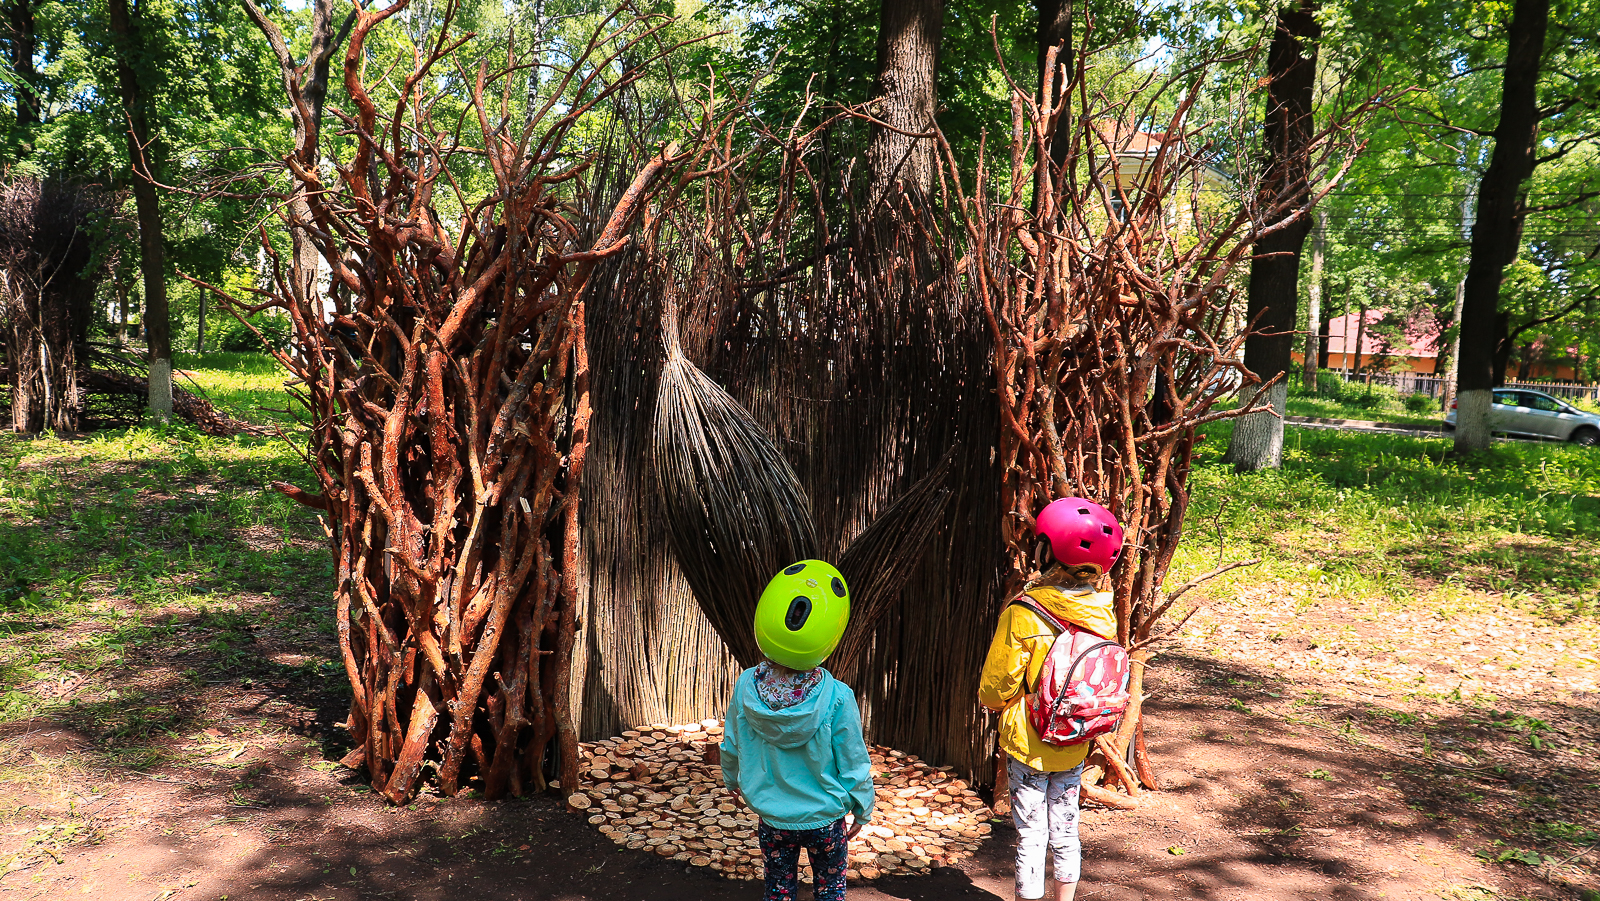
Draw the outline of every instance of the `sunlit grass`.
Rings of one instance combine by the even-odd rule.
[[[100,432],[78,440],[44,437],[30,441],[0,434],[0,712],[0,722],[49,714],[86,730],[107,762],[144,767],[165,759],[159,746],[197,711],[193,704],[170,706],[212,684],[275,669],[254,651],[252,629],[268,628],[308,636],[330,635],[332,567],[320,527],[311,513],[266,486],[271,480],[310,481],[295,450],[276,436],[211,437],[181,424]],[[151,666],[157,655],[183,655],[198,645],[208,655],[187,669]],[[85,674],[101,674],[69,694],[53,690]],[[239,392],[266,395],[271,389],[241,383]]]
[[[1176,559],[1175,582],[1227,561],[1260,557],[1262,564],[1217,580],[1211,591],[1268,580],[1315,587],[1329,593],[1406,601],[1423,597],[1445,603],[1458,596],[1490,591],[1558,618],[1600,614],[1600,454],[1593,449],[1552,443],[1504,442],[1468,459],[1456,458],[1450,440],[1289,428],[1282,470],[1238,475],[1220,461],[1231,428],[1214,426],[1198,451],[1186,537]]]
[[[294,409],[294,402],[283,384],[289,377],[273,357],[259,353],[214,352],[201,355],[182,353],[175,354],[178,383],[207,397],[218,407],[238,419],[257,424],[289,424],[294,419],[283,411]]]

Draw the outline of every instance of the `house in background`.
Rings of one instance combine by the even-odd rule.
[[[1436,374],[1439,354],[1440,323],[1430,317],[1419,317],[1397,324],[1389,310],[1369,309],[1366,313],[1366,325],[1362,328],[1360,312],[1353,312],[1330,320],[1324,342],[1326,361],[1322,368],[1338,370],[1349,369],[1354,371],[1377,370]],[[1293,354],[1297,362],[1303,360],[1303,350]]]
[[[1143,131],[1127,123],[1111,121],[1098,124],[1096,130],[1104,144],[1095,151],[1111,150],[1111,167],[1115,183],[1131,203],[1136,203],[1138,194],[1147,186],[1157,157],[1168,138],[1167,133]],[[1167,218],[1172,227],[1185,228],[1192,224],[1179,214],[1187,198],[1187,189],[1194,189],[1204,194],[1210,203],[1226,202],[1230,181],[1224,173],[1209,162],[1199,161],[1199,165],[1192,170],[1192,183],[1171,192],[1168,199]],[[1110,201],[1112,215],[1120,221],[1126,221],[1128,214],[1121,197],[1111,196]],[[1189,155],[1191,151],[1185,142],[1176,139],[1169,148],[1169,154]]]
[[[1430,316],[1417,316],[1405,322],[1396,322],[1393,313],[1385,309],[1368,309],[1366,313],[1366,326],[1361,328],[1360,313],[1354,312],[1330,320],[1324,342],[1325,361],[1320,368],[1336,370],[1406,372],[1431,375],[1443,375],[1438,370],[1442,324]],[[1546,339],[1541,338],[1528,345],[1527,353],[1535,359],[1531,362],[1511,360],[1505,375],[1508,380],[1541,380],[1572,381],[1576,379],[1577,360],[1569,354],[1564,358],[1553,355]],[[1298,349],[1292,355],[1297,364],[1303,359],[1303,351]],[[1359,336],[1360,348],[1355,347]]]

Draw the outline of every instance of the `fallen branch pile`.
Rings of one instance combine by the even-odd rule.
[[[572,131],[600,104],[632,83],[659,51],[641,45],[663,22],[616,13],[607,18],[529,110],[508,82],[525,68],[513,55],[504,68],[455,58],[466,37],[451,37],[455,3],[446,5],[436,43],[404,61],[409,70],[366,73],[373,30],[409,2],[356,11],[344,61],[344,86],[354,108],[336,111],[350,148],[329,171],[304,143],[286,161],[296,202],[278,206],[288,228],[308,236],[332,276],[327,295],[311,289],[298,258],[286,267],[262,235],[275,264],[275,286],[259,304],[222,295],[240,318],[269,307],[285,311],[294,324],[293,352],[278,352],[310,417],[309,462],[319,490],[280,486],[291,498],[324,512],[337,566],[337,624],[342,660],[354,694],[348,725],[356,749],[343,762],[367,769],[375,790],[397,804],[409,801],[430,769],[447,796],[475,777],[488,799],[543,790],[554,773],[576,779],[577,739],[570,687],[579,547],[579,491],[589,439],[589,376],[583,300],[598,262],[627,246],[627,233],[670,160],[670,149],[649,160],[609,204],[586,178],[594,161]],[[433,114],[441,104],[465,103],[460,114]],[[292,99],[305,72],[286,72]],[[304,100],[294,99],[297,118],[312,116]],[[631,63],[619,78],[614,65],[626,55]]]
[[[1206,79],[1203,65],[1113,98],[1091,92],[1089,58],[1086,51],[1060,66],[1051,55],[1044,102],[1013,85],[1013,135],[1007,164],[964,172],[945,142],[946,173],[957,187],[967,239],[965,267],[992,336],[994,386],[1001,416],[998,446],[1004,538],[1009,560],[1008,596],[1030,576],[1034,515],[1055,497],[1082,496],[1109,506],[1126,529],[1126,549],[1106,581],[1116,596],[1117,638],[1134,653],[1132,706],[1120,730],[1096,743],[1090,773],[1121,784],[1130,797],[1157,786],[1142,744],[1140,698],[1148,645],[1172,632],[1155,629],[1185,589],[1163,595],[1162,587],[1183,533],[1192,452],[1204,424],[1253,412],[1256,403],[1220,410],[1239,384],[1259,381],[1245,368],[1241,353],[1250,328],[1236,307],[1236,275],[1257,241],[1306,214],[1302,194],[1231,190],[1214,168],[1216,139],[1234,126],[1190,116]],[[1371,114],[1372,103],[1358,103],[1312,138],[1311,179],[1325,191],[1336,183],[1355,152],[1352,124]],[[1163,96],[1177,100],[1160,133],[1140,132],[1128,123],[1149,121]],[[1085,795],[1119,807],[1131,800],[1099,789],[1087,778]],[[1244,151],[1232,163],[1235,176],[1248,182],[1256,162]],[[1250,135],[1236,134],[1229,143],[1248,149]],[[1070,126],[1057,130],[1070,105]]]

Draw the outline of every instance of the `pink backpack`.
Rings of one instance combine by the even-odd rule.
[[[1059,618],[1025,595],[1010,602],[1033,612],[1057,633],[1043,667],[1038,687],[1023,698],[1030,722],[1045,744],[1060,746],[1080,744],[1116,729],[1128,707],[1130,667],[1128,654],[1121,645]]]

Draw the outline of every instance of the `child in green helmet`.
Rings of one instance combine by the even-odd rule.
[[[875,797],[869,757],[853,691],[819,666],[837,646],[849,617],[848,591],[840,573],[827,563],[807,559],[785,569],[770,582],[758,603],[754,630],[765,660],[740,674],[727,710],[721,760],[725,784],[760,816],[759,837],[764,862],[766,901],[791,901],[796,897],[799,850],[805,847],[811,860],[817,901],[838,901],[844,897],[848,842],[870,818]],[[846,827],[846,814],[854,817],[854,824]]]

